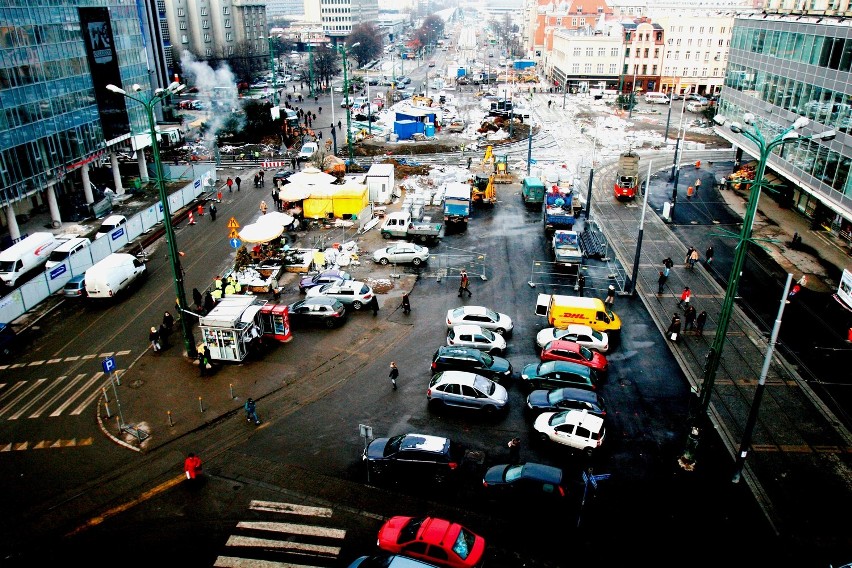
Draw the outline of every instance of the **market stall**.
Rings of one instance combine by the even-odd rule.
[[[366,185],[353,182],[349,182],[341,186],[334,186],[336,190],[332,196],[334,217],[344,219],[348,218],[355,219],[359,218],[362,213],[369,204],[369,190]]]
[[[315,219],[324,218],[332,218],[334,213],[333,196],[335,191],[332,186],[324,186],[322,187],[316,186],[311,189],[311,193],[309,197],[303,200],[303,213],[305,218],[311,218]]]

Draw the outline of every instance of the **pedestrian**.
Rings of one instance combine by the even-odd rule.
[[[689,305],[691,297],[691,291],[689,287],[684,287],[684,288],[678,302],[678,307],[685,307]]]
[[[370,308],[372,309],[374,317],[375,316],[377,316],[379,309],[379,304],[377,298],[377,297],[374,293],[374,295],[370,302]]]
[[[149,339],[152,348],[154,352],[159,352],[161,348],[159,331],[158,331],[157,327],[151,326],[149,334]]]
[[[707,317],[707,312],[704,310],[697,315],[695,326],[696,331],[698,335],[703,335],[703,331],[706,323]]]
[[[318,132],[318,139],[321,140],[323,139],[323,133],[320,129]]]
[[[268,209],[268,207],[265,201],[261,201],[260,206],[259,208],[262,215],[265,215]]]
[[[462,297],[464,293],[468,293],[468,297],[472,297],[472,293],[469,288],[469,278],[467,274],[466,270],[461,270],[460,281],[458,297]]]
[[[548,109],[550,109],[552,104],[552,100],[548,100]]]
[[[164,323],[161,323],[158,329],[158,334],[160,339],[160,343],[161,349],[166,349],[169,345],[169,331],[166,327]]]
[[[275,206],[276,211],[280,211],[280,203],[278,194],[278,190],[277,188],[273,187],[271,194],[272,199]]]
[[[255,188],[258,188],[259,186],[259,173],[255,173],[253,177],[253,183]]]
[[[671,323],[667,331],[668,337],[671,341],[676,342],[678,341],[681,329],[681,321],[679,315],[675,314],[672,319]]]
[[[318,107],[318,114],[321,114],[322,112],[322,107],[320,107],[322,106]]]
[[[667,278],[670,274],[670,270],[673,266],[673,261],[670,257],[666,257],[663,261],[664,268],[663,272]]]
[[[211,292],[209,290],[205,293],[204,300],[204,306],[203,304],[205,314],[210,313],[215,306],[215,301]]]
[[[261,187],[263,187],[265,184],[265,170],[261,169],[259,172],[260,182]]]
[[[174,317],[167,311],[165,311],[163,317],[162,323],[165,327],[168,333],[171,334],[173,330],[174,324]]]
[[[291,169],[295,171],[297,168],[297,159],[294,155],[292,158],[291,156]]]
[[[658,284],[658,295],[662,295],[664,291],[664,287],[667,280],[667,277],[664,271],[659,271]]]
[[[228,188],[229,193],[233,192],[232,191],[232,187],[234,183],[234,182],[229,176],[226,181],[226,184]]]
[[[687,251],[684,261],[684,267],[689,267],[689,263],[691,255],[695,251],[694,247],[690,246]]]
[[[607,309],[611,311],[613,307],[614,303],[615,293],[615,289],[613,285],[609,285],[606,298],[605,298],[604,302],[607,307]]]
[[[217,202],[220,202],[221,204],[222,197],[222,193],[220,189],[217,193]]]
[[[397,390],[397,379],[399,375],[398,367],[396,365],[393,361],[390,364],[390,368],[389,377],[391,381],[393,390]]]
[[[193,288],[192,293],[194,303],[198,310],[202,309],[203,303],[203,298],[201,292],[197,288]]]
[[[252,398],[248,398],[244,405],[244,409],[246,416],[246,421],[253,421],[257,426],[261,422],[257,414],[256,409],[256,403]]]
[[[198,350],[199,372],[199,377],[204,377],[208,375],[208,371],[212,370],[212,364],[210,358],[209,346],[208,348],[205,344],[202,349]]]
[[[405,292],[402,297],[402,303],[401,305],[403,309],[403,313],[405,314],[409,314],[411,312],[411,308],[409,294],[408,292]]]
[[[695,264],[696,264],[699,259],[699,254],[697,251],[697,249],[693,249],[691,253],[690,252],[689,261],[688,259],[690,269],[694,269]]]
[[[472,164],[472,157],[469,156],[467,160],[467,169],[470,169]]]
[[[238,175],[234,180],[236,184],[238,192],[240,191],[241,183],[242,180],[241,179]]]
[[[516,464],[520,463],[520,446],[521,442],[519,437],[514,437],[509,441],[507,445],[509,449],[509,464]]]
[[[215,221],[216,219],[217,209],[215,205],[211,203],[210,207],[210,211],[211,221]]]
[[[684,332],[689,331],[694,327],[696,316],[696,309],[690,305],[686,307],[684,319],[685,320],[684,327]]]
[[[697,196],[701,186],[701,180],[699,176],[695,181],[694,186],[694,195]]]
[[[185,459],[184,466],[185,473],[187,480],[194,480],[201,474],[202,466],[202,462],[198,456],[193,453],[189,453],[187,458]]]
[[[204,214],[204,205],[201,203],[199,203],[197,207],[197,213],[199,217],[203,216]]]
[[[578,275],[577,282],[577,286],[578,294],[581,298],[584,294],[584,290],[586,281],[585,275],[581,273]]]
[[[714,250],[712,245],[710,245],[705,252],[705,257],[707,265],[713,264],[712,263],[712,262],[714,254]]]
[[[338,126],[338,130],[341,129],[342,129],[342,122],[340,119],[338,122],[337,128]]]

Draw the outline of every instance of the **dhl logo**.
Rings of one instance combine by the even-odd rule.
[[[577,319],[585,317],[584,314],[580,313],[564,313],[560,315],[557,317],[560,319]]]

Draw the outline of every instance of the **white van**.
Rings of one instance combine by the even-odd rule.
[[[137,280],[146,274],[146,265],[131,254],[119,253],[112,253],[85,271],[85,289],[89,298],[112,298],[127,288]]]
[[[664,93],[660,92],[649,92],[644,95],[644,99],[646,103],[657,104],[669,104],[670,101],[668,96]]]
[[[63,241],[56,238],[51,232],[37,232],[32,234],[0,253],[0,280],[9,287],[14,287],[23,275],[35,269],[42,267],[47,262],[50,255]]]
[[[127,218],[122,215],[110,215],[103,221],[95,236],[96,240],[110,233],[120,226],[126,224]]]
[[[91,242],[90,238],[80,237],[75,237],[64,242],[52,251],[45,265],[45,269],[48,270],[68,260],[73,256],[81,252],[89,249]]]

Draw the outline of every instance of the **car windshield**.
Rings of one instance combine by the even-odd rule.
[[[480,356],[481,354],[481,359],[483,364],[488,367],[492,367],[494,363],[494,359],[493,356],[487,353],[481,351]]]
[[[490,320],[495,322],[500,320],[500,318],[497,312],[494,311],[489,309],[485,309],[485,314]]]
[[[2,261],[4,262],[0,262],[0,272],[13,272],[15,267],[15,261]]]
[[[399,544],[406,542],[414,541],[421,526],[425,518],[421,517],[412,517],[400,531],[397,542]]]
[[[399,435],[389,439],[386,445],[384,453],[385,456],[394,454],[399,451],[402,442],[406,435]]]
[[[49,261],[60,262],[66,259],[69,255],[69,251],[64,251],[54,250],[50,255],[48,259]]]
[[[603,341],[603,335],[602,333],[592,329],[591,333],[592,337],[593,337],[599,341]]]
[[[492,342],[496,339],[494,333],[487,329],[483,328],[481,328],[481,334],[487,339]]]
[[[475,389],[488,395],[493,395],[496,387],[494,382],[484,377],[477,375],[475,379],[473,385]]]
[[[549,419],[548,424],[552,426],[557,426],[562,424],[567,421],[568,412],[560,412],[555,414]]]
[[[475,535],[463,528],[462,528],[456,541],[452,546],[452,550],[462,559],[466,559],[469,555],[474,545],[475,539]]]
[[[519,465],[515,465],[508,468],[505,472],[504,477],[506,482],[512,482],[520,478],[522,474],[523,470],[523,466]]]
[[[583,346],[580,346],[579,349],[581,356],[587,361],[591,361],[593,358],[593,354],[591,350]]]

